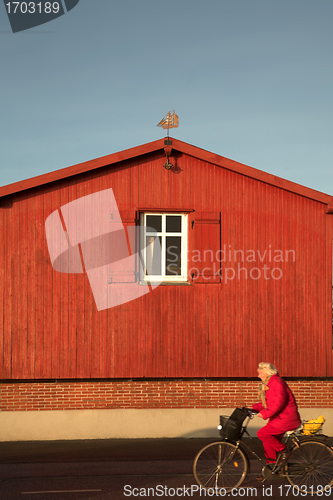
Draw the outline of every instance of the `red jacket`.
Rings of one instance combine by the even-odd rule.
[[[288,426],[296,428],[301,424],[301,421],[296,402],[291,390],[283,379],[278,375],[272,375],[267,384],[269,389],[265,391],[266,403],[266,408],[260,403],[253,405],[253,409],[261,413],[264,419],[269,418],[270,422],[285,424]]]

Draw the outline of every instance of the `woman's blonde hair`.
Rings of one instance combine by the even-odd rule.
[[[278,373],[278,371],[276,367],[272,364],[265,362],[260,362],[258,366],[258,370],[260,369],[265,371],[270,375],[274,375]]]

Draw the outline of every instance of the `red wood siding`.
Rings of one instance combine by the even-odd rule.
[[[291,377],[333,377],[331,312],[332,303],[332,215],[326,214],[326,204],[304,196],[183,153],[175,153],[170,162],[178,164],[175,171],[163,169],[165,158],[162,150],[144,155],[2,198],[0,213],[1,248],[0,253],[0,320],[2,327],[0,338],[0,374],[3,379],[41,379],[167,377],[255,377],[257,363],[264,360],[276,364],[283,375]],[[189,217],[189,253],[198,245],[198,225],[190,223],[201,213],[218,214],[221,243],[221,276],[217,283],[193,281],[188,285],[162,285],[140,299],[100,312],[96,308],[87,275],[58,273],[52,269],[45,237],[45,220],[55,210],[75,199],[108,188],[113,189],[120,211],[136,212],[141,207],[157,210],[167,207],[181,211],[195,210]],[[203,239],[213,244],[209,234]]]

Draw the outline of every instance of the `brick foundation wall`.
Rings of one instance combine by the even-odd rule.
[[[0,384],[0,411],[71,410],[96,409],[118,409],[135,408],[139,409],[160,408],[214,408],[248,406],[258,401],[258,392],[259,382],[248,380],[174,380],[124,380],[102,381],[38,382],[30,382],[4,383]],[[333,380],[287,380],[288,384],[293,392],[300,408],[333,408]]]

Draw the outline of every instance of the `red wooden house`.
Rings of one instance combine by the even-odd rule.
[[[331,404],[332,350],[332,259],[333,197],[249,167],[174,139],[161,140],[0,188],[0,329],[0,372],[3,394],[2,411],[25,410],[141,408],[184,408],[230,406],[253,395],[257,364],[261,361],[274,362],[282,375],[298,383],[318,380],[327,385],[327,404]],[[122,236],[122,247],[132,259],[130,271],[121,267],[122,255],[112,268],[110,256],[120,246],[106,234],[115,230]],[[56,391],[51,402],[46,398],[56,381],[63,392],[65,385],[70,394],[55,405]],[[97,390],[99,395],[94,404],[90,398],[72,399],[78,384],[86,391]],[[220,395],[226,381],[235,385],[235,397],[216,398],[216,386]],[[55,250],[47,238],[47,219],[57,228]],[[75,223],[78,211],[97,195],[99,204],[84,208],[80,222]],[[109,300],[99,305],[97,291],[101,281]],[[110,296],[126,294],[132,289],[133,298],[111,303]],[[132,399],[125,398],[119,384],[126,384]],[[108,212],[109,194],[114,196],[114,207]],[[175,396],[168,401],[161,387]],[[62,260],[66,247],[74,251]],[[209,384],[204,391],[200,396],[200,384]],[[75,204],[75,217],[70,211]],[[32,404],[36,390],[39,395]]]

